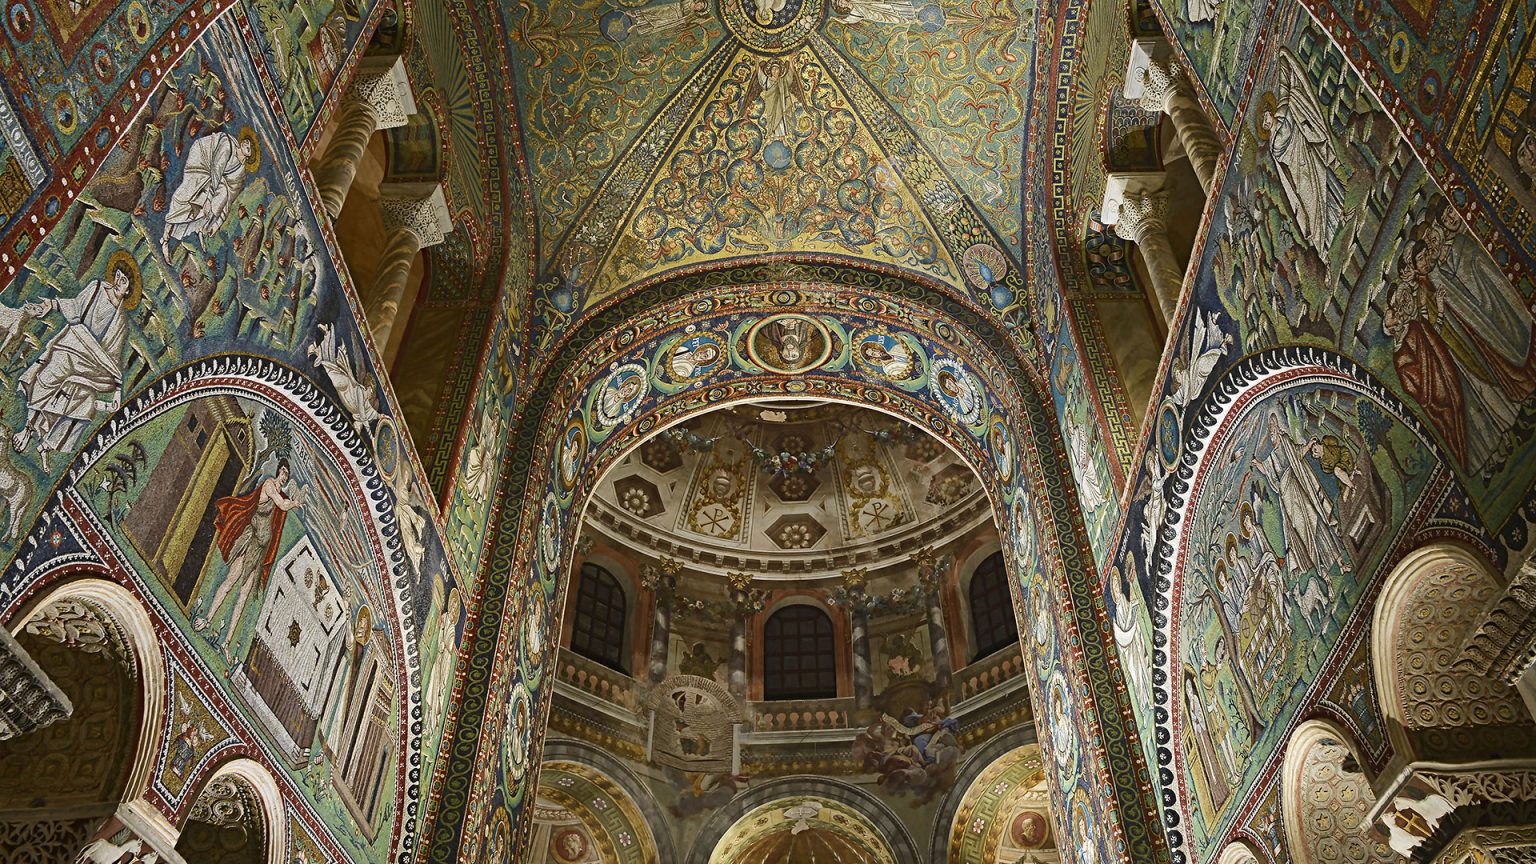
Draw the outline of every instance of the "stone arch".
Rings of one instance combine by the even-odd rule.
[[[269,770],[250,758],[236,758],[221,765],[204,781],[182,824],[176,849],[189,861],[248,862],[252,864],[285,864],[288,847],[287,818],[281,793]],[[244,840],[237,846],[228,842],[230,834],[237,834]],[[257,842],[253,849],[250,844],[253,838]]]
[[[1148,455],[1148,510],[1164,514],[1139,538],[1148,563],[1143,589],[1153,611],[1153,705],[1167,710],[1155,719],[1157,761],[1169,765],[1174,779],[1161,789],[1171,844],[1202,860],[1215,860],[1233,815],[1250,801],[1264,767],[1281,758],[1288,732],[1310,708],[1302,684],[1319,679],[1342,646],[1353,646],[1360,632],[1345,627],[1373,596],[1392,550],[1389,526],[1405,520],[1427,490],[1427,476],[1401,467],[1410,450],[1435,447],[1425,426],[1367,370],[1347,357],[1316,349],[1285,348],[1243,357],[1217,379],[1200,385],[1204,400],[1162,400]]]
[[[676,848],[672,832],[665,827],[672,818],[661,806],[648,785],[639,779],[625,763],[604,751],[585,742],[574,739],[556,738],[547,741],[542,754],[547,761],[563,760],[589,766],[611,780],[630,797],[642,814],[655,842],[659,861],[664,863],[678,861]]]
[[[1234,840],[1225,847],[1215,864],[1261,864],[1261,860],[1250,844],[1243,840]]]
[[[955,814],[976,778],[991,764],[1006,753],[1038,741],[1037,730],[1033,724],[1021,724],[999,734],[969,753],[957,773],[954,785],[941,801],[934,816],[930,833],[929,861],[935,864],[946,861],[950,825],[954,824]]]
[[[1031,742],[994,754],[994,758],[962,786],[957,785],[949,797],[956,798],[953,810],[941,810],[949,819],[948,824],[935,824],[931,862],[954,864],[984,864],[1026,856],[1037,850],[1056,849],[1056,834],[1051,823],[1051,811],[1042,793],[1047,767],[1037,743]]]
[[[1112,832],[1102,842],[1136,857],[1160,842],[1132,760],[1109,760],[1092,741],[1127,738],[1129,713],[1107,677],[1085,676],[1083,666],[1118,662],[1090,635],[1098,633],[1097,596],[1081,518],[1077,515],[1051,406],[1030,355],[1030,336],[1005,332],[958,303],[927,300],[927,289],[877,274],[826,267],[813,271],[826,281],[784,283],[781,272],[756,263],[733,270],[689,273],[609,304],[562,340],[553,360],[538,370],[528,404],[544,407],[513,435],[508,458],[525,470],[508,472],[502,498],[515,502],[497,532],[513,553],[494,564],[484,581],[481,608],[467,651],[487,659],[465,666],[463,715],[449,752],[488,754],[497,738],[472,718],[484,716],[542,717],[546,671],[539,647],[575,548],[574,526],[591,487],[610,465],[654,434],[699,413],[734,403],[787,397],[859,403],[925,427],[976,470],[1009,545],[1011,589],[1036,612],[1031,692],[1043,694],[1044,679],[1079,682],[1091,703],[1120,704],[1114,711],[1060,703],[1058,794],[1078,797],[1082,811],[1103,812]],[[525,820],[528,751],[537,752],[540,729],[529,728],[531,742],[514,733],[499,737],[505,772],[476,772],[469,756],[449,762],[430,845],[439,857],[500,850],[502,832],[493,825]],[[756,351],[767,324],[785,317],[816,320],[817,348],[791,369]],[[902,333],[918,362],[893,371],[866,365],[851,345],[878,332]],[[683,339],[715,338],[722,359],[679,380],[664,359]],[[507,830],[513,853],[525,834]]]
[[[755,787],[713,812],[700,828],[688,853],[685,864],[709,864],[718,842],[732,826],[750,813],[777,800],[791,797],[812,796],[841,804],[863,817],[883,838],[898,862],[915,862],[920,860],[915,843],[903,823],[879,798],[857,786],[822,776],[789,776],[772,780]]]
[[[69,834],[77,847],[114,819],[145,840],[168,849],[173,844],[174,829],[160,808],[148,800],[153,768],[167,720],[167,671],[159,638],[139,597],[127,588],[91,572],[68,575],[12,614],[8,627],[37,658],[42,669],[74,702],[74,716],[4,746],[19,763],[7,760],[6,774],[27,784],[39,778],[62,778],[66,772],[45,769],[50,758],[61,758],[60,748],[68,750],[68,758],[82,774],[91,764],[99,764],[99,771],[74,778],[91,786],[58,790],[67,800],[45,799],[44,807],[62,806],[79,812],[56,819],[58,835]],[[107,747],[86,762],[90,746]],[[121,739],[111,740],[114,726]],[[21,810],[36,806],[26,801]]]
[[[1373,675],[1394,756],[1400,763],[1419,761],[1463,762],[1536,753],[1536,730],[1517,691],[1459,662],[1462,648],[1502,589],[1500,578],[1486,563],[1462,546],[1436,542],[1408,553],[1388,575],[1373,611],[1371,641]]]
[[[1302,723],[1288,738],[1281,777],[1284,832],[1291,859],[1298,864],[1385,864],[1401,860],[1384,844],[1367,835],[1374,798],[1357,743],[1333,721],[1314,719]]]

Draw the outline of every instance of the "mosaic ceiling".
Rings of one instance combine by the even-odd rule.
[[[1032,53],[1033,0],[665,0],[646,5],[628,0],[524,1],[505,6],[538,221],[544,312],[570,316],[656,273],[732,256],[793,252],[884,264],[986,295],[1002,310],[1015,300],[997,285],[1018,268],[1025,112]]]

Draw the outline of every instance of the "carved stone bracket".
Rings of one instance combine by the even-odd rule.
[[[1434,860],[1438,864],[1536,864],[1536,824],[1516,827],[1468,828],[1455,837]]]
[[[66,695],[46,676],[24,649],[4,628],[0,628],[0,740],[7,740],[38,730],[71,715],[73,707]]]
[[[1536,660],[1536,559],[1521,567],[1501,594],[1492,602],[1463,646],[1456,665],[1514,687],[1522,675]]]

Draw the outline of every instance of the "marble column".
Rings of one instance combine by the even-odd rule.
[[[7,740],[31,733],[72,715],[73,706],[68,698],[35,663],[27,652],[4,628],[0,628],[0,740]]]
[[[746,573],[733,573],[728,576],[730,583],[730,597],[733,608],[730,654],[728,660],[728,690],[736,699],[745,700],[747,696],[748,621],[759,605],[761,594],[751,588],[752,577]]]
[[[868,634],[869,622],[868,616],[870,599],[866,593],[867,573],[863,568],[844,571],[843,576],[851,622],[850,630],[852,649],[854,694],[856,708],[862,710],[873,706],[872,660]]]
[[[1123,95],[1136,100],[1144,109],[1166,114],[1170,119],[1193,169],[1206,195],[1210,194],[1217,165],[1225,149],[1197,98],[1191,82],[1163,40],[1137,40],[1132,50]]]
[[[398,320],[403,297],[416,256],[421,250],[441,243],[453,226],[441,185],[387,184],[380,188],[380,209],[385,231],[385,244],[375,282],[363,298],[365,315],[376,346],[382,354],[385,350]]]
[[[333,220],[339,215],[370,140],[376,131],[404,126],[409,116],[416,113],[416,105],[401,58],[367,58],[360,64],[339,107],[330,139],[324,155],[314,168],[314,175],[322,205]]]
[[[953,668],[947,632],[944,622],[941,600],[944,577],[952,567],[952,560],[947,556],[935,558],[930,548],[911,555],[918,568],[918,584],[923,592],[926,618],[934,667],[936,688],[942,692],[948,690],[952,683]]]
[[[643,588],[653,593],[653,621],[648,659],[648,674],[651,684],[659,683],[667,676],[671,626],[673,614],[673,600],[676,592],[677,576],[681,569],[680,563],[664,557],[658,566],[648,566],[643,569],[641,583]]]
[[[1168,196],[1163,186],[1164,175],[1160,173],[1143,174],[1109,174],[1100,218],[1104,223],[1114,227],[1118,235],[1137,244],[1149,274],[1157,307],[1167,328],[1171,329],[1180,298],[1184,274],[1170,245],[1167,226]]]

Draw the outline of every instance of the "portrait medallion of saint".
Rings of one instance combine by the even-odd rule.
[[[531,697],[524,683],[520,679],[513,686],[507,709],[507,724],[504,731],[504,749],[506,768],[509,775],[515,778],[521,778],[526,772],[528,751],[531,734]]]
[[[522,645],[526,662],[535,669],[541,665],[544,653],[547,605],[542,585],[535,583],[528,586],[526,590],[527,599],[526,606],[527,611],[524,622],[524,637]]]
[[[1049,823],[1041,812],[1026,810],[1017,815],[1010,826],[1010,838],[1015,846],[1028,849],[1045,848],[1050,837]]]
[[[984,417],[985,403],[980,383],[975,376],[954,359],[944,358],[935,362],[929,387],[934,396],[939,399],[947,414],[958,423],[967,426],[978,426]]]
[[[637,363],[630,363],[615,368],[604,381],[597,394],[595,409],[597,425],[606,429],[612,428],[629,420],[646,394],[649,386],[644,367]]]
[[[994,419],[989,429],[989,443],[996,460],[996,465],[1000,476],[1005,483],[1012,480],[1014,469],[1015,452],[1011,435],[1000,419]]]
[[[553,494],[546,497],[542,507],[539,528],[539,538],[540,550],[546,566],[550,571],[558,570],[560,563],[560,506]]]
[[[1034,526],[1029,522],[1030,516],[1025,499],[1026,489],[1021,489],[1014,500],[1011,510],[1010,528],[1014,549],[1021,567],[1028,567],[1035,556],[1034,541]]]
[[[754,362],[770,372],[787,375],[803,373],[817,368],[826,363],[832,352],[832,337],[825,325],[812,317],[790,314],[765,319],[750,327],[747,338],[749,355]]]
[[[899,337],[888,332],[878,330],[864,332],[856,338],[854,355],[855,363],[865,372],[890,381],[903,381],[913,378],[921,365],[912,347]]]
[[[1068,684],[1063,673],[1058,669],[1051,677],[1048,687],[1049,734],[1052,746],[1052,756],[1060,778],[1068,779],[1076,766],[1078,733],[1076,727],[1076,720]]]
[[[590,848],[590,842],[587,836],[578,828],[564,828],[555,835],[552,846],[556,859],[564,864],[576,864],[586,861]]]
[[[574,486],[580,469],[586,446],[586,433],[579,422],[575,422],[568,426],[561,440],[558,460],[561,485],[565,492],[569,492]]]
[[[666,353],[665,368],[667,374],[674,382],[683,383],[702,378],[714,372],[720,365],[725,355],[724,347],[718,337],[713,334],[694,334],[673,345]]]

